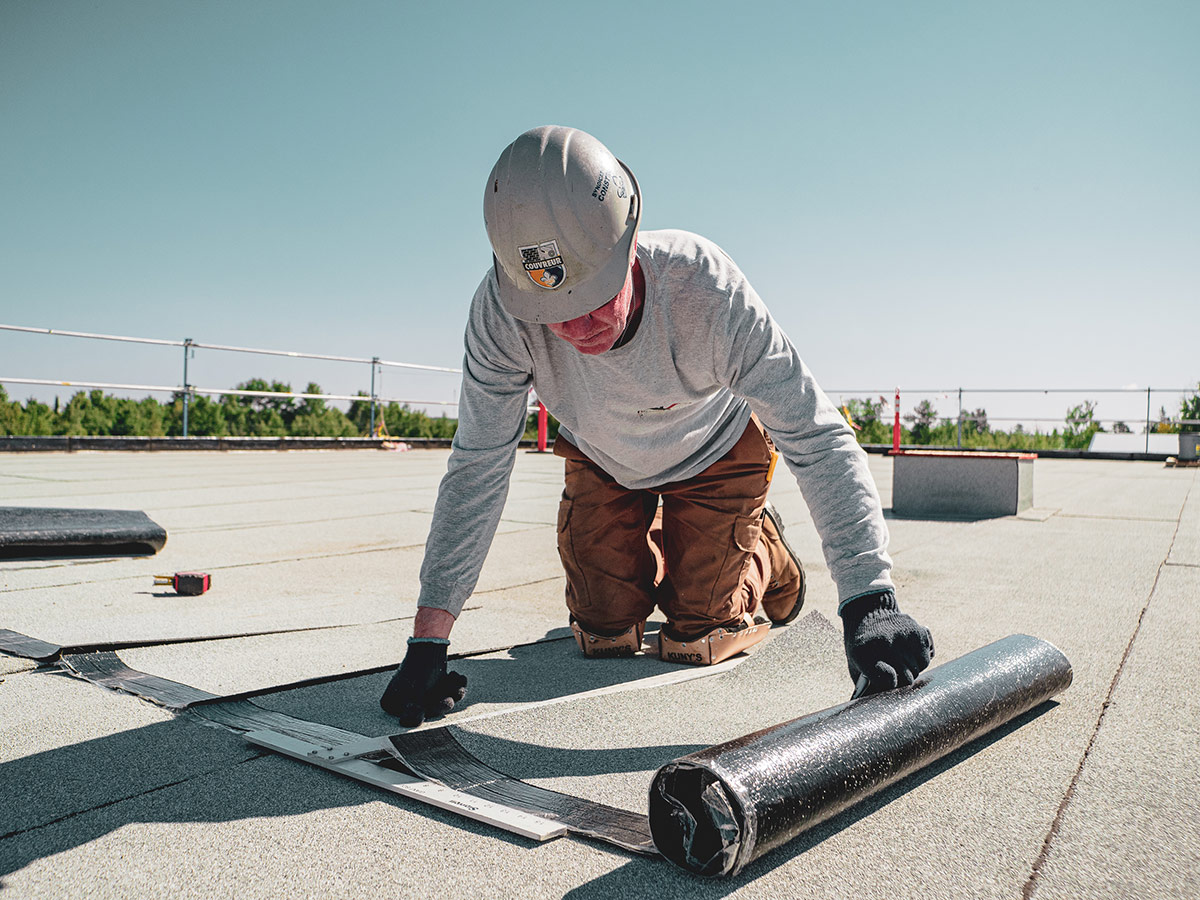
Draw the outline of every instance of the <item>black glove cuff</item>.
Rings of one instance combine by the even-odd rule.
[[[844,624],[844,629],[847,635],[852,634],[866,616],[873,612],[884,610],[898,611],[898,606],[894,592],[890,590],[864,595],[848,601],[839,612]]]
[[[418,640],[409,640],[406,656],[403,662],[405,667],[412,666],[419,666],[423,668],[445,669],[449,642],[440,642]]]

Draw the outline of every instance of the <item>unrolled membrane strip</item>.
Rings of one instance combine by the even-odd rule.
[[[1012,635],[927,672],[914,685],[855,700],[685,756],[661,768],[650,785],[649,823],[656,847],[667,858],[691,872],[710,876],[733,875],[757,858],[843,810],[1041,704],[1067,688],[1073,679],[1070,663],[1055,646],[1027,635]]]
[[[244,733],[254,731],[267,730],[293,737],[306,742],[331,749],[338,746],[366,740],[366,736],[322,723],[298,719],[284,713],[259,707],[247,699],[220,699],[212,701],[199,701],[188,706],[186,713],[231,730]]]
[[[639,853],[656,854],[646,817],[525,783],[488,767],[465,750],[444,728],[392,736],[392,756],[413,773],[472,795],[560,822],[572,831],[595,837]],[[239,732],[269,730],[328,748],[366,740],[365,736],[320,723],[306,721],[259,707],[244,698],[223,698],[194,687],[132,669],[113,651],[63,656],[62,665],[73,674],[107,688],[130,693],[177,712],[183,712]]]
[[[93,653],[64,656],[61,661],[63,666],[73,673],[87,680],[111,689],[130,693],[169,709],[180,710],[200,701],[217,699],[219,696],[191,686],[135,670],[127,666],[114,651],[102,651]]]
[[[283,713],[259,707],[244,697],[222,697],[185,684],[135,670],[126,665],[114,651],[102,651],[93,653],[63,656],[61,663],[69,672],[103,687],[132,694],[176,712],[190,714],[211,723],[242,733],[261,730],[269,730],[329,748],[366,739],[363,735],[321,723],[298,719]]]
[[[389,737],[395,757],[414,774],[464,793],[561,823],[572,832],[596,838],[639,853],[656,855],[646,816],[529,784],[491,768],[471,754],[458,742],[446,727],[393,735]]]
[[[51,660],[57,657],[63,648],[58,645],[47,642],[7,629],[0,629],[0,652],[15,656],[42,662]]]

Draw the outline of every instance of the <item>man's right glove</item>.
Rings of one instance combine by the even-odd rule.
[[[893,591],[885,591],[852,599],[839,611],[844,623],[844,642],[851,679],[857,683],[862,675],[867,679],[865,690],[855,696],[872,694],[913,683],[919,673],[928,666],[934,654],[933,638],[930,632],[911,617],[900,612]]]
[[[407,654],[387,687],[380,701],[381,708],[398,719],[402,726],[417,727],[428,717],[432,718],[449,712],[466,694],[467,677],[455,672],[447,672],[448,640],[435,638],[409,638]]]

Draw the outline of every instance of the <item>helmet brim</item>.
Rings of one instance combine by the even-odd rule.
[[[585,282],[565,284],[554,292],[553,302],[548,302],[548,291],[528,281],[524,285],[512,281],[494,258],[494,269],[502,308],[515,318],[538,324],[553,324],[568,321],[596,310],[611,301],[623,288],[636,252],[636,241],[642,215],[641,189],[631,170],[617,159],[632,186],[631,203],[635,204],[632,221],[613,250],[612,259]]]

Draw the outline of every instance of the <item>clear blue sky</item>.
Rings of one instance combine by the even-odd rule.
[[[491,259],[481,216],[483,182],[500,149],[521,131],[546,122],[579,126],[605,141],[638,175],[645,197],[645,228],[683,227],[717,240],[740,264],[827,388],[1188,385],[1200,376],[1200,2],[866,2],[521,4],[200,0],[4,1],[0,5],[0,323],[281,348],[457,366],[467,301]],[[0,332],[0,376],[178,384],[181,352]],[[348,393],[368,386],[365,371],[198,351],[190,381],[223,388],[255,374]],[[448,397],[446,381],[414,382],[388,372],[385,393]],[[14,397],[47,393],[10,385]]]

